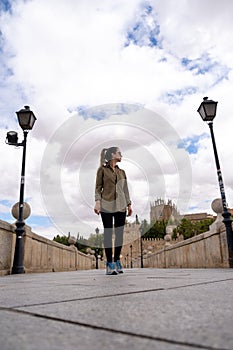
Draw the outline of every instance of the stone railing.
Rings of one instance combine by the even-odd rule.
[[[217,199],[212,202],[212,208],[217,214],[217,219],[210,227],[209,231],[198,235],[189,239],[171,244],[171,232],[168,230],[163,248],[152,253],[150,250],[143,256],[143,263],[144,267],[160,268],[222,268],[229,267],[225,225],[222,222],[222,213],[221,200]],[[78,251],[73,244],[66,246],[50,240],[33,233],[29,227],[25,225],[24,246],[24,262],[25,272],[68,271],[82,269],[91,269],[95,268],[95,259],[93,255],[87,255]],[[15,245],[15,226],[0,220],[0,275],[10,274],[12,268]],[[140,267],[141,262],[139,258],[134,258],[132,262],[133,267]],[[99,260],[99,268],[104,268],[104,262]],[[128,260],[131,256],[127,254]]]
[[[143,260],[144,267],[163,268],[222,268],[229,267],[228,256],[228,251],[226,237],[225,225],[221,223],[220,227],[216,227],[207,232],[198,235],[189,239],[170,245],[165,245],[164,248],[155,253],[144,255]],[[140,259],[137,259],[132,266],[136,267],[140,267]]]
[[[198,235],[186,240],[182,240],[174,244],[171,244],[172,227],[168,226],[166,236],[164,237],[165,243],[163,248],[153,253],[145,254],[143,257],[143,263],[144,267],[165,268],[222,268],[229,267],[229,258],[226,234],[226,229],[223,223],[222,211],[223,211],[221,199],[217,198],[211,203],[212,210],[217,214],[216,219],[209,227],[209,231]],[[140,259],[135,259],[133,266],[136,267],[140,267],[141,263]]]
[[[14,226],[8,223],[1,220],[0,221],[0,276],[5,275],[10,273],[13,262],[14,255],[15,241],[15,234],[13,234],[14,230]]]
[[[59,271],[68,271],[90,269],[95,268],[95,259],[93,256],[87,255],[77,250],[74,245],[66,246],[38,235],[32,232],[30,227],[25,226],[24,245],[24,267],[26,273]],[[15,232],[14,234],[15,226],[0,220],[0,276],[3,275],[10,274],[12,269],[15,245]],[[98,267],[103,268],[103,262],[100,262]]]

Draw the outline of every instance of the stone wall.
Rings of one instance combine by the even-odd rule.
[[[41,272],[64,271],[69,271],[81,269],[90,269],[95,268],[95,261],[94,257],[80,252],[74,246],[66,246],[38,235],[32,232],[30,227],[25,226],[24,245],[24,265],[26,273]],[[6,222],[0,220],[0,276],[3,275],[10,274],[12,269],[15,245],[15,239],[14,226]],[[100,262],[99,267],[104,267],[102,262]]]
[[[188,239],[163,248],[155,253],[144,256],[143,261],[144,267],[165,268],[224,268],[229,267],[228,256],[228,252],[225,228],[224,224],[221,224],[221,226],[215,229]],[[134,261],[134,267],[140,267],[140,258]]]
[[[163,238],[142,238],[142,243],[141,241],[140,228],[140,224],[132,223],[134,224],[126,224],[124,231],[124,241],[121,253],[121,260],[124,268],[130,267],[132,262],[133,267],[135,266],[134,259],[136,262],[141,255],[141,250],[142,248],[143,255],[148,254],[152,254],[160,250],[165,246],[166,242]],[[184,238],[181,234],[178,239],[170,240],[170,244],[175,244]]]
[[[13,225],[11,225],[8,223],[1,220],[0,221],[0,276],[8,274],[10,272],[13,262],[15,242],[15,234],[13,234],[14,229]]]
[[[143,255],[143,259],[144,267],[159,268],[222,268],[229,267],[228,258],[228,252],[226,238],[225,226],[220,217],[219,221],[212,224],[210,231],[182,241],[171,244],[167,242],[162,248],[154,252],[149,249],[155,243],[151,241],[143,241],[143,251],[148,243],[148,252]],[[95,258],[79,252],[74,246],[66,246],[40,236],[32,232],[29,226],[25,226],[26,232],[24,236],[24,265],[26,273],[39,272],[82,270],[95,268]],[[4,222],[0,220],[0,275],[10,274],[13,262],[13,258],[15,246],[15,240],[14,225]],[[140,267],[139,240],[138,238],[135,246],[130,240],[127,245],[122,248],[126,253],[122,258],[123,267],[131,267],[131,255],[132,251],[133,267]],[[99,261],[99,268],[104,268],[104,262]],[[156,242],[157,247],[163,242]],[[132,229],[137,231],[136,224]],[[135,235],[138,236],[138,231]],[[132,245],[132,248],[128,245]]]

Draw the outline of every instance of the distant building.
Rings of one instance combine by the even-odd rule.
[[[183,215],[183,219],[184,218],[193,222],[194,221],[199,221],[207,219],[212,219],[215,217],[211,214],[205,213],[194,213],[192,214],[187,214]]]
[[[180,221],[183,217],[184,218],[191,221],[199,221],[207,219],[213,219],[214,215],[202,212],[203,213],[197,213],[187,214],[181,215],[177,209],[177,208],[171,200],[166,201],[162,199],[158,198],[155,202],[151,203],[150,210],[150,222],[151,224],[156,221],[165,220],[169,220],[173,221],[176,220]],[[233,209],[228,209],[231,213],[232,216],[233,214]]]
[[[151,203],[150,210],[150,222],[151,224],[156,221],[165,220],[176,220],[180,218],[180,214],[177,209],[177,208],[174,203],[173,204],[171,200],[166,201],[162,199],[158,199],[153,203]]]

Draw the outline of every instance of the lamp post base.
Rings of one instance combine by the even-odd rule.
[[[25,272],[24,267],[22,266],[16,266],[18,267],[13,267],[12,270],[12,274],[24,274]]]
[[[16,235],[16,244],[15,249],[14,260],[12,270],[12,274],[20,274],[25,273],[25,272],[23,264],[23,243],[24,227],[25,223],[23,222],[17,221],[16,224],[16,231],[15,229]]]
[[[229,257],[229,264],[230,268],[233,268],[233,236],[232,225],[232,221],[230,212],[226,211],[225,210],[222,214],[223,218],[224,218],[223,223],[225,224],[226,230],[227,241]]]

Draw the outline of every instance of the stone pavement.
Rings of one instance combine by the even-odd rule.
[[[96,270],[52,273],[15,275],[0,277],[0,350],[52,350],[69,349],[82,350],[143,349],[174,350],[211,349],[233,349],[233,269],[127,269],[124,274],[115,276],[106,276],[104,270]]]

